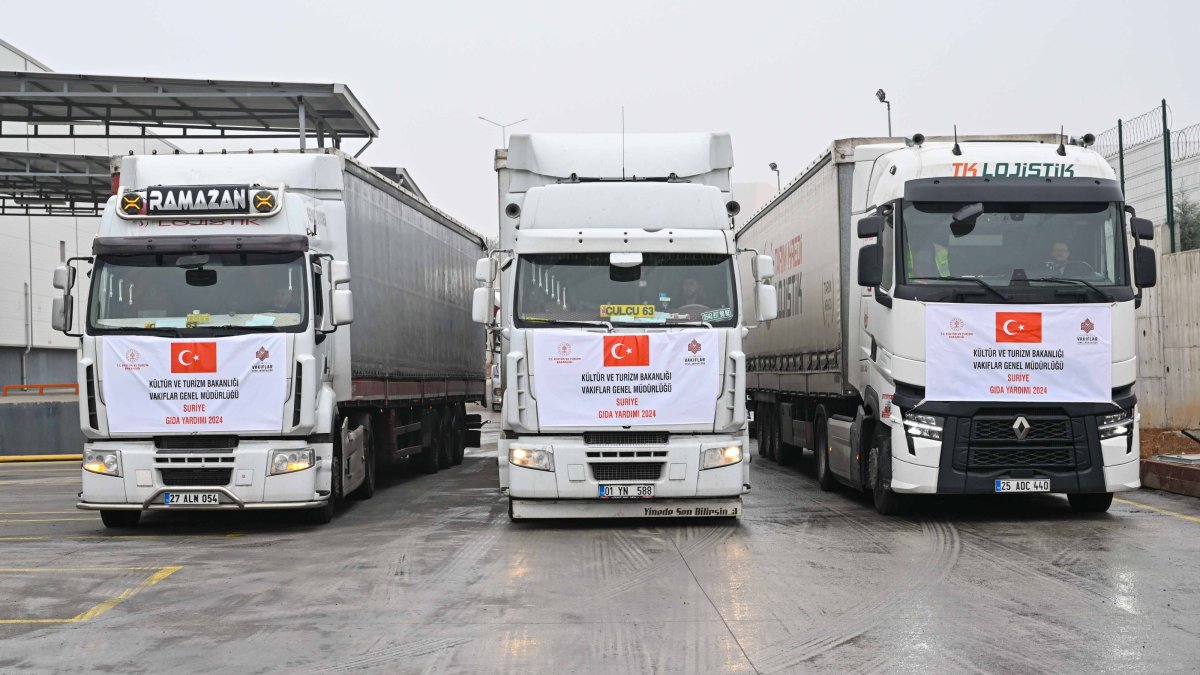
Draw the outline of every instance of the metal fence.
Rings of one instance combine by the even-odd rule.
[[[1192,190],[1200,190],[1200,123],[1174,131],[1170,130],[1170,110],[1165,99],[1153,109],[1129,119],[1119,119],[1116,126],[1099,134],[1094,148],[1109,160],[1118,174],[1128,204],[1134,205],[1141,215],[1167,227],[1170,240],[1166,248],[1170,252],[1179,251],[1180,235],[1176,226],[1175,201],[1177,191],[1187,195]]]

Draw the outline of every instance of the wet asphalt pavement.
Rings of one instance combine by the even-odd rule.
[[[1105,516],[1076,516],[1060,495],[928,501],[909,518],[880,518],[861,495],[819,492],[808,464],[784,468],[756,457],[742,520],[510,523],[496,484],[494,426],[488,425],[484,449],[471,451],[462,466],[431,476],[389,475],[371,501],[353,502],[327,527],[300,525],[292,514],[148,514],[139,528],[115,533],[103,528],[98,515],[73,509],[79,470],[76,463],[0,464],[0,672],[240,672],[564,673],[891,672],[1194,672],[1200,659],[1200,501],[1146,490],[1122,495]]]

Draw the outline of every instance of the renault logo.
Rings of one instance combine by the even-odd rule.
[[[1024,440],[1031,428],[1030,424],[1024,416],[1018,416],[1014,422],[1012,428],[1018,440]]]

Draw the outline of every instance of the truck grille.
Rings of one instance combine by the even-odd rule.
[[[967,462],[969,468],[991,469],[1006,468],[1028,468],[1071,469],[1076,468],[1075,443],[1073,421],[1067,416],[1024,415],[1028,429],[1023,439],[1019,438],[1014,425],[1020,415],[1014,414],[978,416],[971,420],[970,445]]]
[[[1052,448],[1040,447],[1014,447],[990,449],[973,448],[971,448],[969,463],[972,468],[1007,468],[1016,467],[1069,468],[1074,466],[1073,449],[1069,447]]]
[[[663,463],[657,462],[604,462],[604,463],[590,463],[594,479],[598,481],[631,481],[635,480],[652,481],[660,479]]]
[[[164,486],[226,486],[230,481],[233,468],[161,468],[160,472]]]
[[[239,437],[230,435],[211,435],[207,436],[156,436],[154,440],[156,449],[163,450],[192,450],[199,449],[206,450],[233,449],[238,447]]]
[[[1026,416],[1030,428],[1023,442],[1052,441],[1072,441],[1071,422],[1069,418],[1042,418]],[[972,441],[1017,441],[1017,436],[1013,426],[1017,416],[1006,416],[999,418],[975,418],[972,424]]]
[[[620,445],[629,446],[664,445],[668,443],[668,432],[590,432],[584,434],[585,445]]]

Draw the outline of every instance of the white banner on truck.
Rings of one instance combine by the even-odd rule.
[[[545,330],[535,330],[533,342],[533,375],[539,422],[544,427],[679,425],[684,424],[713,424],[720,381],[719,342],[715,331],[704,330],[643,334],[603,334]]]
[[[165,433],[279,431],[283,423],[283,410],[287,395],[288,370],[286,336],[277,334],[264,334],[189,340],[181,340],[136,336],[102,336],[103,389],[110,433]]]
[[[926,309],[926,399],[945,401],[1051,402],[1111,402],[1112,342],[1111,307],[1098,305],[1015,305],[927,304]]]

